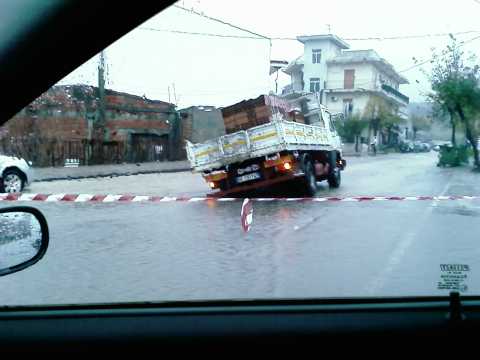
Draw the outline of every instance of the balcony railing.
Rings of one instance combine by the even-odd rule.
[[[407,104],[409,103],[409,97],[408,97],[400,92],[394,88],[388,85],[384,84],[382,84],[381,87],[384,91],[393,95],[397,97]]]

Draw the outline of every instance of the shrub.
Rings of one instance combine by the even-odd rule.
[[[465,145],[461,146],[441,145],[439,153],[439,161],[437,166],[453,166],[451,167],[458,166],[468,163],[469,158],[473,152],[470,147]]]

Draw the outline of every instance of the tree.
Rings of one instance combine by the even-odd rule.
[[[409,119],[411,120],[413,133],[414,140],[416,140],[416,135],[418,131],[421,131],[430,130],[431,126],[431,120],[426,117],[417,116],[413,116]]]
[[[458,118],[452,108],[450,108],[443,106],[437,102],[433,102],[434,106],[432,110],[432,114],[434,119],[440,121],[449,121],[451,128],[451,142],[453,146],[456,146],[456,132],[458,125]],[[432,100],[431,94],[428,99]]]
[[[451,35],[451,44],[439,54],[433,53],[432,62],[433,67],[429,78],[431,82],[433,92],[429,97],[449,112],[453,120],[454,114],[458,115],[459,120],[463,125],[465,129],[465,136],[473,148],[474,160],[474,165],[477,170],[480,169],[480,163],[479,154],[477,146],[477,121],[480,107],[479,69],[478,65],[468,66],[466,62],[473,62],[474,58],[465,59],[465,55],[455,38]]]
[[[368,125],[368,121],[358,116],[351,116],[346,119],[337,123],[337,129],[339,134],[345,141],[350,143],[355,142],[355,151],[359,153],[359,138],[362,132]]]
[[[391,144],[393,129],[397,128],[404,120],[396,114],[396,108],[384,99],[378,96],[372,96],[369,100],[365,108],[364,113],[365,118],[369,119],[369,125],[374,135],[375,135],[383,129],[387,130],[387,143]]]

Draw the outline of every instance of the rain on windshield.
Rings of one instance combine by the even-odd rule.
[[[0,128],[0,206],[33,205],[45,213],[51,229],[50,247],[44,259],[30,269],[0,279],[0,304],[57,304],[181,300],[312,298],[443,295],[454,289],[470,296],[480,293],[475,277],[480,260],[480,249],[476,237],[480,224],[479,140],[480,132],[480,30],[478,26],[479,2],[466,0],[454,8],[448,1],[409,1],[394,5],[374,0],[358,2],[342,0],[326,4],[301,0],[284,7],[273,1],[201,1],[180,1],[145,22],[68,75]],[[10,232],[1,230],[0,247],[8,243]],[[444,280],[461,268],[462,280]]]

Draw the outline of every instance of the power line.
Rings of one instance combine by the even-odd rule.
[[[173,5],[173,7],[177,8],[182,10],[205,18],[214,21],[242,31],[247,32],[258,37],[271,40],[269,37],[259,34],[241,27],[222,20],[212,17],[206,15],[202,13],[197,12],[192,9],[193,10],[190,10],[178,5]]]
[[[403,35],[383,37],[370,37],[348,38],[344,38],[344,40],[349,41],[356,41],[373,40],[377,41],[388,40],[401,40],[416,39],[434,37],[444,37],[454,35],[462,35],[474,33],[479,33],[479,30],[471,30],[467,31],[452,33],[451,32],[445,33],[432,33],[428,34],[410,35]]]
[[[229,35],[212,33],[196,32],[192,32],[177,30],[164,29],[142,28],[145,30],[160,31],[184,34],[204,36],[210,36],[232,38],[259,39],[257,38],[267,39],[271,41],[276,40],[297,41],[297,37],[281,37],[277,36],[271,37],[257,33],[217,18],[212,17],[196,11],[192,9],[188,9],[178,5],[173,5],[173,7],[177,8],[189,13],[192,13],[196,15],[228,26],[249,33],[255,36]],[[449,32],[408,35],[401,35],[378,37],[359,37],[341,38],[346,41],[372,41],[395,40],[417,39],[435,37],[443,37],[453,35],[463,35],[480,32],[480,30],[471,30],[453,33]],[[480,0],[473,0],[479,3],[480,5]]]
[[[218,34],[214,33],[194,32],[184,31],[178,30],[162,29],[143,27],[141,27],[137,28],[141,30],[152,31],[162,32],[175,33],[189,35],[207,36],[211,37],[230,38],[244,39],[265,40],[269,40],[271,39],[251,36],[232,35]]]
[[[231,35],[214,33],[185,31],[169,29],[162,29],[146,27],[140,27],[137,29],[152,31],[175,33],[188,35],[205,36],[227,38],[249,39],[277,41],[280,40],[297,41],[297,37],[271,37],[271,38],[264,36],[261,37],[257,36]],[[345,38],[341,38],[346,41],[372,41],[395,40],[405,40],[438,37],[444,37],[453,35],[455,36],[476,33],[480,33],[480,30],[472,30],[468,31],[451,33],[434,33],[430,34],[408,35],[404,35],[384,37],[367,37]]]
[[[426,60],[411,66],[405,69],[398,71],[398,73],[403,73],[426,64],[432,61],[433,59],[434,58],[429,58],[431,59]],[[471,42],[476,41],[474,40],[480,39],[480,36],[476,36],[476,37],[470,39],[462,42],[458,45],[459,47]],[[453,49],[448,50],[448,52],[454,51],[453,50]]]
[[[462,35],[474,33],[479,33],[480,30],[471,30],[467,31],[451,33],[435,33],[412,35],[401,35],[381,37],[350,37],[352,38],[345,37],[340,38],[346,41],[373,41],[396,40],[403,40],[416,39],[436,37],[444,37],[452,35]],[[297,37],[272,37],[271,40],[278,40],[297,41]]]

